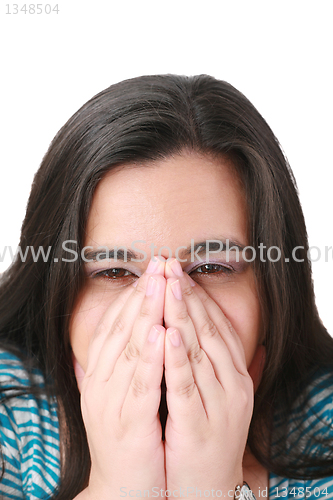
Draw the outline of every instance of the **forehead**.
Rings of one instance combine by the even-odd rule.
[[[87,224],[85,245],[102,245],[113,244],[129,246],[132,241],[145,240],[147,244],[177,246],[181,243],[187,244],[191,239],[208,238],[215,234],[247,244],[247,219],[244,190],[235,169],[227,160],[207,158],[192,154],[174,157],[141,165],[127,165],[110,172],[98,185],[93,200]]]

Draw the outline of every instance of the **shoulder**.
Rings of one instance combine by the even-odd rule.
[[[311,419],[315,417],[331,426],[332,422],[333,386],[333,364],[331,368],[322,367],[315,369],[305,382],[303,384],[303,388],[299,392],[292,404],[290,419],[291,423],[300,419],[303,421]],[[278,409],[275,413],[275,422],[278,426],[285,423],[281,420],[285,417]]]
[[[272,448],[280,449],[280,443],[285,442],[285,453],[290,455],[297,444],[297,449],[310,458],[316,456],[330,455],[333,441],[333,368],[317,367],[308,377],[303,383],[303,387],[296,396],[287,414],[284,409],[277,408],[274,413],[272,444]]]
[[[303,415],[303,419],[308,423],[317,421],[321,422],[331,436],[333,439],[333,368],[331,369],[323,367],[317,370],[311,378],[306,390],[306,406],[304,406]],[[295,415],[302,415],[302,405],[295,408]]]
[[[296,444],[304,456],[306,455],[313,460],[332,457],[333,431],[333,369],[322,367],[313,372],[303,390],[296,399],[286,427],[286,456],[292,452]],[[269,478],[269,499],[285,497],[294,499],[299,495],[304,495],[304,491],[318,498],[333,498],[333,476],[329,472],[327,477],[315,479],[296,479],[289,477],[282,477],[271,472]]]
[[[40,371],[34,370],[30,378],[21,360],[13,354],[0,349],[0,441],[4,471],[0,484],[1,498],[48,498],[59,482],[60,474],[59,430],[56,398],[50,399],[42,392],[45,385],[44,377]],[[35,393],[31,389],[32,382],[41,392]]]
[[[293,410],[290,416],[289,425],[289,438],[290,446],[294,446],[293,433],[298,436],[299,443],[304,452],[313,457],[318,456],[330,456],[333,439],[333,369],[323,367],[316,370],[310,378],[308,383],[293,405]]]

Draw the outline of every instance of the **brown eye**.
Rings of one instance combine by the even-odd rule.
[[[207,274],[229,274],[233,272],[233,270],[225,266],[224,266],[217,264],[211,264],[207,263],[193,270],[190,274],[194,273]]]
[[[119,278],[123,278],[128,276],[132,274],[131,272],[125,269],[121,268],[111,268],[100,272],[95,275],[95,277],[104,277],[111,280]]]

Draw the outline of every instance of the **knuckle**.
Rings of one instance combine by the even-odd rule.
[[[209,296],[205,293],[203,293],[200,297],[201,301],[204,305],[206,304],[211,300]]]
[[[131,363],[132,362],[140,356],[140,353],[138,348],[134,344],[132,341],[129,341],[126,346],[126,347],[123,352],[124,354],[125,360]]]
[[[95,331],[94,337],[92,338],[96,339],[102,337],[107,336],[110,330],[110,327],[107,326],[104,321],[101,321],[98,325]]]
[[[249,388],[244,385],[240,386],[237,391],[237,396],[234,400],[239,410],[243,410],[247,409],[250,405],[253,399],[251,396],[251,391],[249,391]]]
[[[183,296],[188,297],[189,297],[193,296],[194,292],[193,287],[189,285],[187,285],[183,288],[182,292]]]
[[[185,356],[178,359],[173,362],[174,366],[176,369],[180,369],[184,367],[188,364],[189,360],[187,356]]]
[[[225,327],[224,329],[226,333],[232,336],[236,335],[235,334],[233,327],[230,321],[225,317]]]
[[[209,337],[213,337],[220,333],[219,332],[214,322],[209,318],[208,319],[203,326],[202,330],[202,334]]]
[[[154,363],[154,357],[153,355],[143,351],[140,356],[140,362],[142,362],[142,366],[144,370],[149,370],[150,368]]]
[[[188,399],[192,397],[195,392],[195,389],[196,387],[194,383],[193,378],[191,378],[186,381],[178,386],[176,390],[176,391],[179,396],[183,396],[187,398]]]
[[[111,333],[114,335],[122,335],[125,329],[125,324],[124,319],[120,316],[118,316],[115,320],[111,330]]]
[[[151,307],[148,306],[148,304],[143,303],[140,309],[139,316],[139,317],[143,319],[149,317],[151,314]]]
[[[191,345],[189,350],[188,353],[188,357],[191,363],[199,363],[202,361],[203,357],[203,352],[198,343],[195,343]]]
[[[186,323],[190,320],[189,319],[188,313],[186,308],[183,308],[178,311],[177,311],[176,315],[176,319],[182,322]]]
[[[149,387],[146,382],[145,382],[140,378],[138,376],[134,376],[131,383],[132,392],[134,397],[136,398],[144,396],[149,392]]]

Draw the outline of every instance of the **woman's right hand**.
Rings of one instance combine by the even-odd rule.
[[[101,320],[89,345],[87,365],[87,369],[81,384],[81,407],[84,424],[86,429],[92,464],[88,488],[75,498],[88,498],[92,500],[114,499],[130,495],[129,490],[150,490],[154,487],[165,490],[164,450],[160,420],[158,414],[161,395],[161,382],[163,371],[165,330],[162,325],[163,320],[164,298],[166,281],[164,275],[165,260],[160,259],[156,265],[157,269],[152,272],[152,266],[136,281],[135,286],[129,285],[110,306]]]

